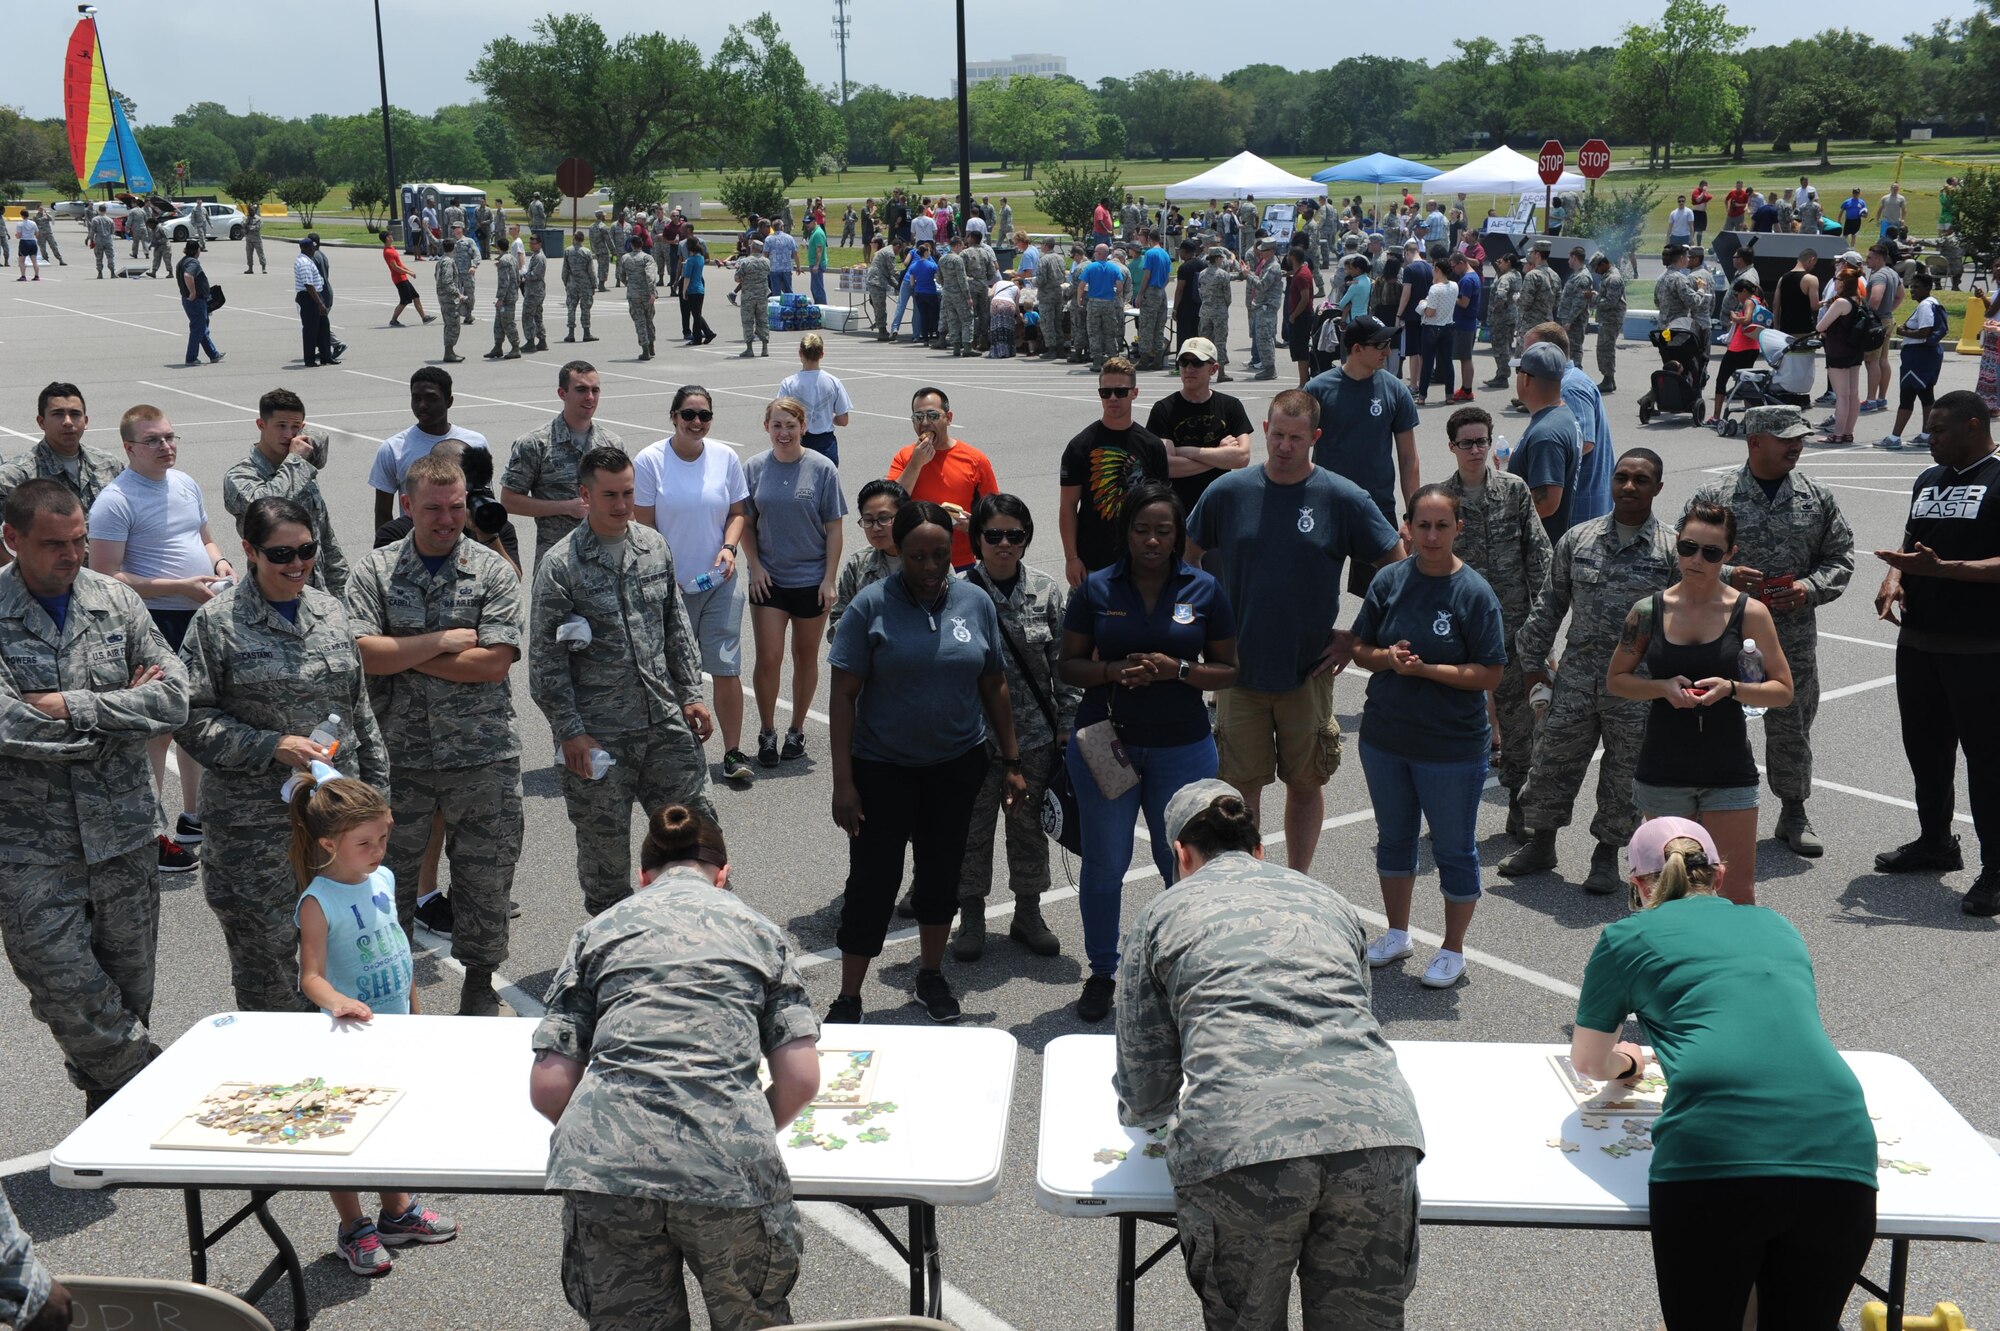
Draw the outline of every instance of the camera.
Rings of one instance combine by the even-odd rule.
[[[466,447],[459,463],[465,476],[468,514],[473,526],[485,536],[493,536],[505,530],[509,522],[509,515],[497,498],[492,486],[494,463],[490,450],[484,448]]]

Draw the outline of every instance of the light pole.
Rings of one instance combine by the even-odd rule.
[[[971,214],[972,204],[969,153],[969,111],[967,77],[965,0],[956,0],[958,154],[959,158],[959,207],[957,213],[957,224],[961,231]]]
[[[399,184],[394,160],[389,103],[386,82],[386,67],[379,0],[374,0],[374,13],[378,51],[378,71],[388,190],[386,226],[393,227],[397,220],[400,197]]]

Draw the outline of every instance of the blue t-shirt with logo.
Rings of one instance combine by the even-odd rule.
[[[1576,419],[1567,406],[1559,403],[1535,412],[1508,462],[1508,470],[1521,478],[1533,489],[1549,486],[1561,487],[1561,497],[1555,510],[1542,521],[1552,545],[1574,524],[1573,515],[1581,457],[1581,438]]]
[[[1353,630],[1365,644],[1384,648],[1403,640],[1427,664],[1505,665],[1507,654],[1499,599],[1482,575],[1466,565],[1443,577],[1422,573],[1414,556],[1382,569],[1372,581]],[[1432,680],[1384,670],[1370,676],[1362,721],[1362,740],[1380,750],[1423,762],[1463,762],[1487,754],[1491,739],[1484,691],[1455,688]]]
[[[1091,572],[1069,596],[1064,613],[1064,631],[1088,635],[1098,660],[1110,661],[1141,653],[1161,652],[1180,660],[1200,660],[1208,643],[1235,639],[1238,630],[1230,603],[1213,576],[1179,560],[1155,600],[1148,603],[1130,575],[1128,560],[1121,559],[1107,568]],[[1109,683],[1086,688],[1072,724],[1077,730],[1110,717],[1122,742],[1142,747],[1178,747],[1200,742],[1210,734],[1210,724],[1201,689],[1172,678],[1134,689]]]
[[[1003,673],[1003,646],[993,600],[986,591],[954,577],[948,580],[937,605],[918,605],[901,575],[893,575],[863,589],[853,598],[835,633],[828,664],[863,679],[855,710],[853,753],[858,758],[908,767],[930,766],[953,760],[985,742],[986,726],[979,691],[979,677]]]
[[[1393,520],[1397,510],[1395,434],[1416,429],[1418,414],[1413,395],[1402,379],[1384,370],[1358,380],[1338,366],[1310,379],[1303,388],[1320,402],[1320,437],[1312,451],[1315,464],[1355,483],[1373,499],[1384,516]]]

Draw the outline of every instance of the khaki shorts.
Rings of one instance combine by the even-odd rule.
[[[1238,687],[1220,691],[1217,696],[1217,741],[1219,753],[1219,778],[1242,791],[1256,792],[1276,779],[1291,787],[1322,788],[1339,767],[1342,749],[1341,733],[1333,709],[1333,674],[1329,671],[1285,693],[1269,693]]]

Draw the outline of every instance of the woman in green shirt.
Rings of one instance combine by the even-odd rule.
[[[1684,818],[1662,818],[1643,823],[1627,850],[1637,912],[1605,928],[1586,967],[1570,1058],[1579,1073],[1602,1080],[1636,1081],[1647,1060],[1640,1046],[1616,1039],[1628,1015],[1637,1014],[1668,1084],[1665,1107],[1653,1130],[1649,1199],[1656,1277],[1667,1331],[1708,1331],[1740,1325],[1753,1287],[1763,1328],[1834,1331],[1875,1233],[1877,1146],[1859,1083],[1821,1027],[1811,964],[1802,938],[1786,919],[1765,907],[1735,905],[1716,894],[1726,872],[1708,830]]]

